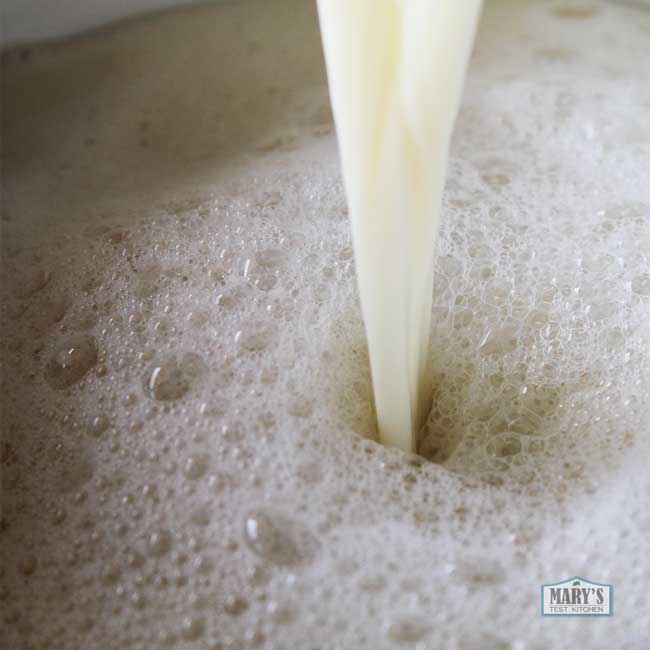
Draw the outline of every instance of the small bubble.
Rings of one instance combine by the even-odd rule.
[[[132,591],[130,598],[130,602],[134,607],[138,609],[142,609],[145,607],[146,603],[145,599],[142,593],[138,591]]]
[[[531,410],[523,407],[520,412],[513,419],[508,422],[508,429],[521,434],[533,434],[538,433],[542,425],[542,419],[538,414]]]
[[[208,466],[208,457],[202,454],[189,456],[186,461],[184,467],[184,473],[187,478],[191,480],[196,480],[204,475]]]
[[[606,302],[602,303],[598,303],[590,305],[589,314],[593,320],[601,320],[606,319],[618,313],[619,309],[617,303],[613,302]]]
[[[100,414],[93,418],[90,428],[90,432],[93,436],[97,437],[99,436],[108,429],[110,423],[108,419],[104,414]]]
[[[188,616],[183,619],[181,626],[181,634],[184,639],[189,640],[195,640],[202,636],[204,629],[204,623],[203,619],[195,616]]]
[[[422,640],[429,635],[431,628],[429,624],[423,619],[413,616],[407,616],[392,622],[388,627],[387,633],[389,638],[393,641],[403,643],[415,643]]]
[[[288,623],[295,615],[295,609],[290,603],[283,603],[272,600],[267,603],[266,611],[270,618],[277,623]]]
[[[323,475],[319,465],[314,462],[305,462],[298,466],[297,471],[298,476],[307,483],[315,484],[321,482]]]
[[[370,574],[362,576],[359,582],[359,586],[363,591],[376,592],[381,591],[386,585],[386,579],[382,575],[378,574]]]
[[[646,296],[650,296],[650,274],[642,274],[637,276],[632,280],[631,287],[633,292],[639,295]]]
[[[540,329],[545,326],[548,321],[548,313],[538,310],[533,310],[530,314],[528,318],[528,322],[532,327],[536,329]]]
[[[193,562],[193,568],[199,573],[204,574],[208,574],[212,571],[213,567],[212,562],[208,559],[202,556],[197,556]]]
[[[245,350],[251,352],[261,351],[268,347],[272,340],[274,335],[274,331],[272,327],[268,326],[261,326],[253,328],[238,331],[235,337],[235,341]]]
[[[506,174],[497,172],[490,173],[486,173],[482,175],[483,180],[488,184],[492,186],[497,188],[509,184],[511,181],[510,177]]]
[[[457,565],[453,566],[453,573],[463,581],[475,587],[489,586],[499,584],[505,580],[505,576],[503,566],[498,562],[488,558],[471,557],[467,556],[461,558]]]
[[[205,372],[206,367],[200,356],[194,353],[188,353],[179,358],[174,356],[153,367],[145,376],[143,382],[145,392],[154,399],[161,401],[173,401],[182,398]]]
[[[202,402],[199,407],[199,412],[202,416],[209,417],[216,417],[225,414],[228,408],[228,404],[226,400],[218,397],[211,397],[210,401]]]
[[[285,254],[282,250],[276,249],[267,249],[257,252],[252,259],[252,265],[254,268],[275,269],[281,266],[285,262],[286,258]]]
[[[504,482],[503,477],[496,474],[492,472],[488,472],[481,475],[481,478],[485,483],[494,487],[499,487],[503,486]]]
[[[313,402],[309,399],[303,396],[293,398],[288,407],[288,413],[297,417],[309,417],[313,412]]]
[[[163,281],[163,275],[162,270],[157,264],[153,264],[139,272],[137,279],[137,284],[135,290],[135,295],[140,298],[146,298],[152,296],[160,287]]]
[[[144,559],[142,555],[136,551],[129,551],[126,555],[126,562],[127,566],[133,569],[141,567],[144,562]]]
[[[187,322],[193,327],[198,328],[202,327],[207,322],[209,318],[208,314],[204,311],[199,310],[189,312],[186,318]]]
[[[234,595],[228,595],[224,601],[224,611],[228,614],[232,616],[240,616],[248,607],[248,602],[240,596]]]
[[[513,456],[520,453],[521,449],[521,443],[518,435],[505,433],[503,434],[491,437],[486,447],[486,450],[489,455],[497,457],[504,457]]]
[[[111,564],[103,566],[101,573],[101,580],[106,584],[113,584],[117,582],[121,574],[121,570],[118,564]]]
[[[172,538],[170,533],[167,530],[161,529],[151,533],[147,542],[147,547],[151,555],[158,557],[165,555],[171,548],[172,544]]]
[[[58,347],[54,355],[45,367],[44,375],[47,382],[53,389],[62,389],[70,386],[80,381],[83,377],[97,362],[97,349],[94,337],[86,335],[77,335],[70,338]]]
[[[249,548],[256,554],[274,564],[285,566],[298,565],[311,561],[316,553],[319,545],[316,539],[308,529],[279,515],[261,511],[250,512],[246,518],[244,527],[245,539]]]
[[[255,282],[255,286],[262,291],[269,291],[274,288],[277,282],[277,279],[274,275],[266,274],[259,277]]]
[[[485,354],[491,355],[494,354],[505,354],[514,351],[517,347],[517,328],[514,326],[504,326],[500,328],[490,328],[479,344],[479,349]]]
[[[52,516],[52,523],[55,525],[59,525],[64,521],[66,517],[66,513],[65,510],[61,509],[56,509]]]
[[[455,257],[451,255],[446,255],[438,259],[438,264],[441,270],[447,277],[452,278],[462,275],[463,269],[462,263]],[[440,281],[436,280],[436,284],[440,285]]]

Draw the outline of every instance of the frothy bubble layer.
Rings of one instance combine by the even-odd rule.
[[[4,648],[242,649],[449,648],[456,650],[535,650],[570,646],[645,650],[650,633],[648,610],[650,391],[650,141],[645,127],[650,106],[650,16],[640,10],[597,2],[494,2],[486,6],[452,149],[435,270],[432,361],[435,372],[433,410],[420,436],[418,457],[383,448],[373,441],[375,426],[349,230],[312,2],[275,1],[206,7],[168,14],[75,41],[3,55],[3,397],[0,645]],[[613,618],[540,618],[539,585],[576,575],[615,586]]]

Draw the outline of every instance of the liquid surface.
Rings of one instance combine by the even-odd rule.
[[[319,15],[352,229],[360,299],[367,337],[380,441],[407,451],[415,451],[416,437],[430,408],[431,374],[429,342],[431,324],[434,254],[449,143],[480,8],[480,0],[456,2],[355,0],[351,2],[319,1]]]
[[[314,5],[287,0],[204,7],[155,18],[63,44],[4,56],[2,80],[3,196],[2,202],[3,296],[2,524],[0,528],[0,647],[45,649],[344,649],[563,650],[648,650],[648,616],[650,377],[650,143],[648,139],[650,21],[643,12],[612,4],[486,3],[451,150],[436,256],[432,322],[433,408],[416,457],[374,443],[370,377],[343,191]],[[613,617],[556,619],[540,616],[539,585],[576,575],[615,586]]]

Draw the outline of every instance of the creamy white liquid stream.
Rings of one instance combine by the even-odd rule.
[[[414,451],[417,431],[427,413],[430,391],[428,360],[434,251],[449,144],[481,4],[480,0],[319,0],[318,8],[343,174],[352,225],[357,277],[368,342],[380,438],[383,443]]]

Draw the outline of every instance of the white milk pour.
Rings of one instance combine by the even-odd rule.
[[[343,173],[352,226],[357,278],[368,343],[380,438],[383,443],[410,451],[414,450],[416,434],[426,416],[430,391],[428,363],[434,252],[449,143],[480,8],[480,0],[445,1],[427,0],[319,0],[318,9]]]

